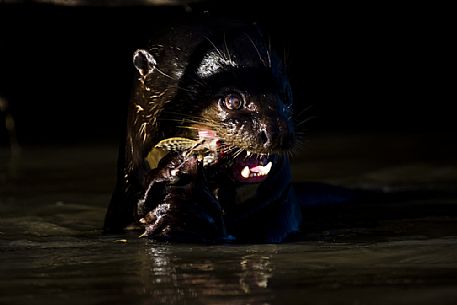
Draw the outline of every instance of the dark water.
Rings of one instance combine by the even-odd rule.
[[[394,136],[364,137],[356,136],[336,137],[324,136],[311,138],[303,154],[295,160],[294,173],[297,180],[312,180],[357,187],[414,192],[400,200],[332,210],[311,209],[307,216],[306,232],[300,241],[276,245],[221,245],[215,246],[162,244],[140,239],[133,233],[116,236],[103,236],[100,231],[106,206],[114,183],[116,148],[111,146],[96,146],[25,148],[13,157],[4,149],[0,155],[0,304],[457,304],[457,198],[454,194],[457,177],[454,142],[440,137]],[[437,140],[442,150],[430,149],[431,145],[438,147]]]

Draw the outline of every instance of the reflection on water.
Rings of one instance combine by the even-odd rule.
[[[147,283],[142,288],[142,294],[153,297],[151,304],[182,304],[189,301],[207,303],[216,303],[223,299],[228,303],[265,304],[269,304],[268,299],[271,299],[271,291],[268,287],[268,281],[272,275],[272,269],[270,259],[274,250],[267,246],[262,248],[262,253],[257,253],[250,247],[240,248],[232,246],[217,247],[213,246],[207,247],[192,245],[185,246],[173,245],[157,245],[149,242],[144,255],[140,254],[141,264],[139,265],[143,283]]]
[[[260,289],[264,289],[268,287],[268,281],[272,275],[271,256],[259,255],[255,254],[244,256],[240,261],[242,272],[240,279],[240,287],[244,293],[254,293]]]
[[[455,289],[457,269],[455,258],[457,240],[453,238],[373,244],[351,244],[306,242],[283,245],[218,246],[172,245],[156,244],[131,237],[127,243],[119,243],[113,238],[99,238],[95,236],[64,241],[54,240],[35,242],[22,240],[3,243],[1,247],[2,264],[0,269],[2,273],[0,303],[5,304],[246,304],[358,304],[443,304],[455,304],[457,293]]]
[[[457,196],[437,196],[385,203],[357,209],[341,209],[336,212],[311,211],[305,215],[307,222],[306,233],[299,242],[271,245],[195,245],[154,243],[131,234],[104,237],[100,230],[114,180],[116,157],[116,149],[111,147],[76,148],[24,149],[15,163],[15,175],[4,175],[0,188],[0,304],[231,304],[457,304],[457,225]],[[370,173],[360,173],[360,162],[353,162],[354,172],[364,181],[373,176],[371,183],[399,179],[406,181],[411,172],[416,183],[424,183],[425,175],[417,177],[424,164],[382,169],[369,167]],[[456,183],[456,167],[448,166],[448,171],[433,171],[435,180],[438,172],[444,185]],[[348,159],[342,159],[343,166],[348,176],[334,176],[334,181],[354,182],[356,178],[349,169]],[[3,174],[9,165],[9,153],[0,151],[0,170]],[[307,166],[308,173],[312,172],[312,165]],[[312,160],[312,164],[319,164],[319,160]]]

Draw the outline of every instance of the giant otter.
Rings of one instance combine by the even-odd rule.
[[[266,242],[281,242],[291,233],[298,230],[301,222],[301,212],[292,187],[288,153],[293,149],[295,140],[291,90],[283,63],[270,46],[268,40],[256,25],[232,22],[223,24],[187,25],[171,28],[151,45],[134,53],[133,60],[137,75],[134,93],[129,104],[126,134],[120,150],[117,183],[106,216],[104,229],[108,232],[121,231],[132,224],[144,231],[142,235],[157,240],[201,242],[215,242],[227,240]]]

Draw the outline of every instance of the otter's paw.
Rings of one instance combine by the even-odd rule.
[[[191,201],[186,201],[181,198],[177,198],[176,194],[168,194],[164,201],[138,221],[144,226],[145,230],[142,236],[145,236],[155,240],[179,242],[202,242],[207,243],[218,242],[225,239],[224,229],[220,219],[211,215],[198,204]]]
[[[160,165],[155,171],[151,173],[149,186],[143,198],[139,201],[137,210],[139,222],[145,229],[143,235],[156,240],[160,240],[184,242],[218,242],[225,239],[225,228],[222,215],[222,210],[217,200],[209,189],[202,165],[194,155],[183,158],[181,154],[171,153],[162,160]]]

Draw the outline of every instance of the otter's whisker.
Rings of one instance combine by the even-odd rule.
[[[297,115],[296,113],[296,117],[299,117],[303,115],[303,114],[307,112],[312,108],[313,108],[314,105],[309,105],[309,106],[300,111]]]
[[[312,120],[317,118],[317,116],[313,116],[309,117],[297,123],[296,124],[297,127]]]
[[[226,33],[224,33],[223,38],[224,43],[227,54],[228,60],[230,61],[232,60],[231,57],[227,44],[226,39]]]
[[[218,48],[217,47],[209,37],[205,36],[204,37],[214,48],[220,57],[224,59],[227,59],[226,56],[225,57],[222,51]]]
[[[245,33],[245,36],[249,39],[256,51],[258,55],[260,60],[266,68],[267,67],[270,65],[267,65],[260,52],[258,48],[253,40],[250,36],[249,34]]]
[[[233,155],[233,159],[237,158],[244,150],[240,148],[238,148],[238,149]]]

